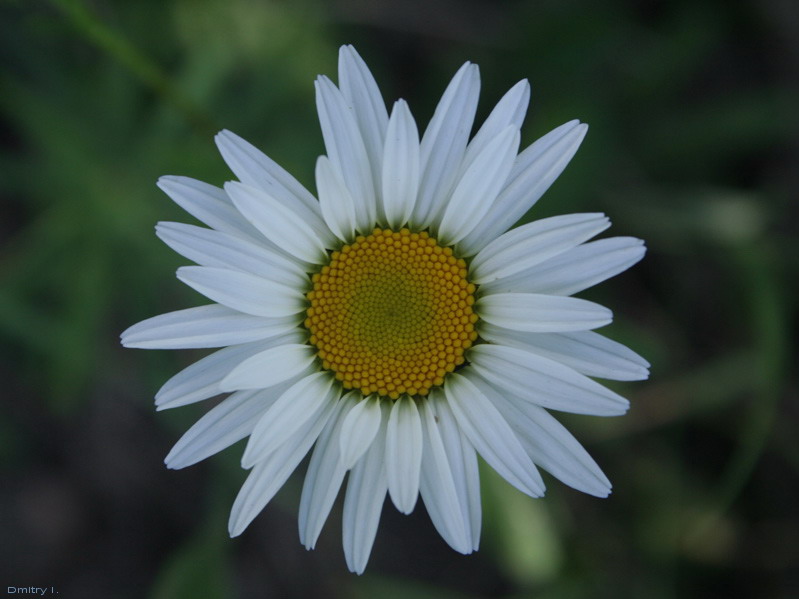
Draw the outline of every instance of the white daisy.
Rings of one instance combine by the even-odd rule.
[[[124,346],[139,348],[222,348],[172,377],[155,396],[158,409],[177,407],[230,392],[180,439],[165,460],[169,468],[185,468],[249,436],[241,465],[251,471],[234,504],[228,529],[233,537],[242,533],[313,447],[299,509],[300,541],[313,548],[348,471],[343,517],[343,545],[348,568],[360,574],[368,562],[386,493],[400,512],[411,513],[420,494],[436,529],[450,546],[465,554],[478,548],[481,523],[477,454],[514,486],[534,498],[544,495],[544,484],[536,464],[577,490],[604,498],[611,485],[594,461],[548,410],[607,416],[624,414],[629,402],[588,377],[618,380],[646,379],[648,363],[629,349],[592,331],[611,322],[609,309],[571,295],[623,271],[641,259],[645,250],[641,240],[624,237],[587,241],[610,226],[604,214],[576,214],[542,219],[506,232],[538,200],[574,155],[588,127],[575,120],[560,126],[517,155],[530,85],[522,80],[503,97],[470,141],[479,88],[478,66],[467,63],[454,75],[421,139],[406,102],[398,100],[389,115],[371,73],[352,46],[344,46],[339,55],[339,87],[322,75],[316,82],[317,105],[327,153],[316,165],[318,200],[270,158],[228,130],[215,138],[222,155],[239,180],[217,187],[185,177],[163,177],[158,184],[178,205],[211,228],[168,222],[157,225],[157,236],[196,265],[179,268],[177,277],[215,303],[156,316],[135,325],[121,334]]]

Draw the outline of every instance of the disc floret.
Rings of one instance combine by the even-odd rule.
[[[399,231],[376,228],[367,236],[358,236],[355,241],[332,253],[328,264],[312,277],[312,290],[306,294],[310,304],[305,322],[324,368],[333,371],[346,388],[359,390],[365,395],[375,393],[395,399],[403,394],[426,395],[433,386],[442,385],[446,375],[464,362],[464,353],[478,337],[474,327],[478,317],[473,310],[475,285],[468,281],[465,261],[456,257],[451,248],[441,246],[426,232],[416,233],[404,228]]]

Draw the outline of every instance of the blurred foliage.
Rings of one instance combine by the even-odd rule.
[[[0,349],[7,397],[0,406],[0,463],[4,471],[1,562],[9,585],[55,585],[67,597],[424,597],[653,598],[725,596],[784,598],[799,596],[799,537],[795,330],[799,197],[799,7],[789,0],[563,1],[412,0],[407,2],[236,0],[1,0],[0,5],[0,174],[3,208],[0,224]],[[236,447],[185,473],[163,472],[160,457],[204,407],[153,416],[148,399],[169,375],[198,357],[194,352],[130,352],[117,347],[118,332],[144,317],[204,302],[171,278],[181,261],[151,235],[155,221],[187,219],[153,184],[162,174],[182,174],[218,184],[232,177],[213,146],[212,133],[227,127],[255,143],[312,189],[313,160],[324,151],[313,104],[313,76],[335,73],[339,44],[353,42],[373,69],[387,100],[405,96],[423,128],[452,72],[466,59],[480,64],[483,83],[478,120],[519,77],[531,79],[534,100],[522,135],[526,144],[571,117],[591,123],[589,135],[567,171],[528,216],[533,218],[574,211],[605,211],[614,221],[613,233],[647,239],[649,256],[632,271],[584,295],[613,307],[618,319],[607,332],[651,359],[654,375],[649,383],[613,386],[633,401],[630,415],[610,420],[563,417],[614,481],[614,496],[602,501],[580,495],[549,478],[547,498],[531,501],[484,472],[484,549],[470,558],[454,554],[437,538],[421,507],[409,518],[385,509],[372,562],[363,578],[346,574],[340,547],[340,505],[336,507],[316,551],[307,554],[297,541],[295,522],[300,479],[295,476],[241,539],[227,540],[224,517],[242,478]]]
[[[195,599],[199,597],[206,599],[224,599],[230,596],[230,590],[229,541],[218,532],[226,525],[224,517],[209,517],[202,528],[198,527],[197,532],[186,540],[184,544],[165,560],[149,594],[150,599]],[[215,509],[216,514],[220,516],[221,510]]]

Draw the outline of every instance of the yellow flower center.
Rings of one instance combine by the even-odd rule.
[[[477,337],[474,326],[478,316],[472,310],[475,285],[468,282],[465,262],[453,256],[451,248],[441,246],[425,232],[411,233],[407,228],[400,231],[376,229],[370,235],[357,237],[355,241],[332,254],[329,264],[312,277],[313,286],[307,297],[310,302],[305,323],[311,334],[310,342],[317,348],[324,368],[331,370],[346,388],[358,389],[365,395],[376,393],[396,399],[401,394],[426,395],[432,386],[441,385],[446,374],[464,362],[463,354]]]

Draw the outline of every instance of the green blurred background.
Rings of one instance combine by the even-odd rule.
[[[799,216],[799,5],[793,0],[558,1],[348,0],[286,2],[245,0],[0,0],[0,350],[3,399],[0,405],[0,592],[8,586],[53,586],[65,598],[253,598],[258,597],[389,598],[550,598],[799,597],[799,453],[794,322],[799,254],[796,223]],[[133,351],[118,347],[118,332],[142,318],[206,302],[173,278],[182,261],[152,233],[156,220],[190,220],[154,186],[159,175],[180,174],[219,184],[232,177],[215,149],[211,135],[224,126],[253,142],[313,189],[313,164],[323,148],[313,101],[313,78],[320,73],[336,75],[337,48],[353,42],[376,75],[387,101],[404,96],[423,127],[450,77],[465,59],[480,64],[483,83],[478,121],[517,79],[530,78],[534,95],[522,139],[525,145],[564,121],[577,117],[592,126],[580,152],[528,218],[580,211],[605,211],[615,223],[610,233],[643,237],[650,252],[636,268],[583,295],[614,308],[617,320],[606,332],[645,355],[653,364],[650,382],[612,385],[633,402],[629,415],[614,419],[563,417],[614,482],[614,494],[606,501],[584,496],[549,477],[547,498],[532,501],[485,471],[483,543],[479,553],[464,558],[439,539],[422,508],[405,518],[387,504],[367,573],[357,578],[344,567],[338,503],[314,552],[306,552],[297,540],[296,519],[301,477],[296,475],[241,538],[227,539],[226,516],[245,473],[238,465],[242,444],[183,472],[166,471],[161,459],[184,430],[207,408],[201,405],[156,414],[151,399],[160,384],[203,352]]]

